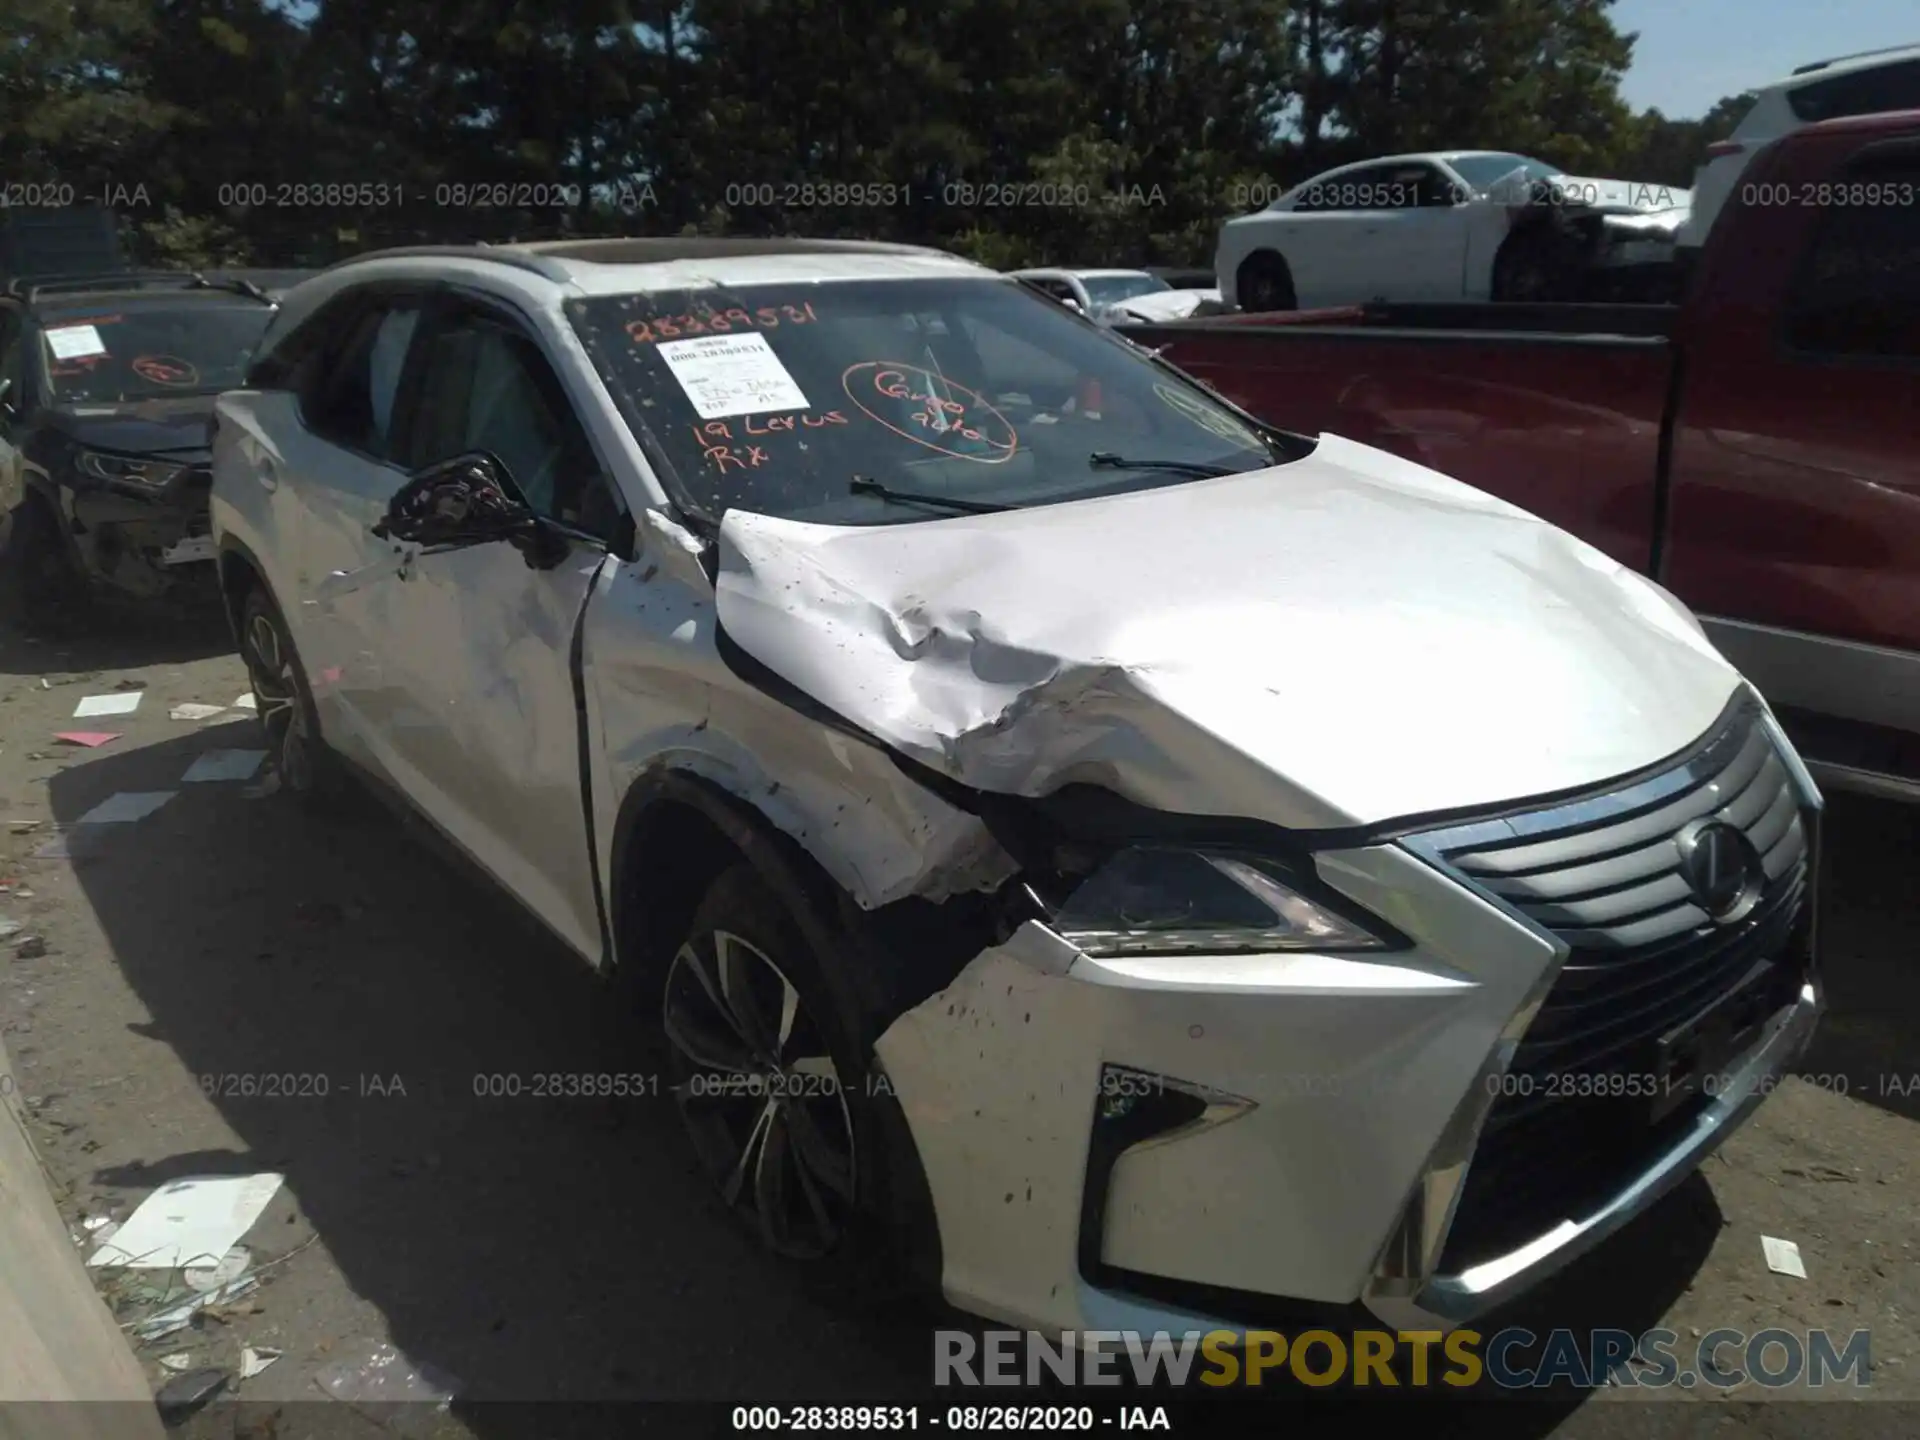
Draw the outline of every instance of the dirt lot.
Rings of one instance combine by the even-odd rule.
[[[909,1395],[929,1377],[931,1306],[848,1307],[763,1261],[699,1183],[667,1100],[483,1099],[488,1075],[651,1070],[654,1059],[592,976],[494,896],[374,807],[320,824],[237,781],[181,783],[196,755],[260,743],[244,711],[197,723],[168,718],[177,702],[231,702],[246,686],[219,624],[154,619],[59,643],[0,634],[0,883],[0,914],[25,928],[0,944],[0,1018],[65,1215],[124,1217],[153,1187],[180,1175],[281,1170],[288,1182],[249,1238],[265,1283],[233,1313],[141,1349],[157,1385],[161,1353],[231,1367],[242,1345],[280,1347],[285,1357],[237,1391],[258,1403],[302,1401],[307,1418],[327,1409],[314,1376],[357,1344],[383,1338],[453,1377],[471,1401],[724,1399],[735,1402]],[[1513,1433],[1880,1436],[1911,1430],[1920,1391],[1920,1037],[1920,958],[1915,952],[1920,812],[1836,796],[1829,811],[1824,953],[1833,1007],[1807,1065],[1691,1183],[1527,1306],[1531,1325],[1668,1327],[1684,1338],[1720,1327],[1872,1330],[1872,1398],[1835,1405],[1698,1389],[1644,1395],[1657,1411],[1599,1400],[1502,1407]],[[169,792],[164,805],[69,858],[33,858],[63,827],[117,792]],[[76,721],[76,700],[144,681],[136,713]],[[536,1433],[479,1404],[448,1421],[458,1434]],[[1769,1273],[1761,1235],[1797,1240],[1809,1278]],[[240,1095],[234,1076],[279,1076],[293,1094]],[[121,731],[97,750],[54,741],[66,729]]]

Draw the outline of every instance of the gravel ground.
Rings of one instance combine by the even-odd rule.
[[[281,1404],[339,1434],[315,1378],[363,1345],[386,1340],[450,1376],[473,1401],[842,1399],[913,1394],[930,1373],[932,1306],[837,1301],[762,1260],[698,1182],[668,1101],[482,1098],[486,1075],[651,1070],[651,1058],[595,980],[516,912],[373,807],[320,824],[237,781],[181,784],[183,772],[206,750],[258,748],[258,729],[243,711],[196,723],[168,718],[178,702],[228,703],[246,687],[218,622],[123,617],[67,642],[0,634],[0,907],[23,930],[0,942],[0,1018],[64,1214],[124,1217],[155,1186],[182,1175],[280,1170],[288,1182],[249,1237],[264,1283],[223,1315],[140,1350],[157,1386],[162,1354],[231,1367],[243,1345],[278,1347],[284,1356],[207,1416],[253,1414],[217,1433],[257,1433]],[[1532,1326],[1667,1327],[1685,1339],[1718,1328],[1872,1331],[1872,1387],[1771,1392],[1616,1389],[1499,1409],[1498,1426],[1456,1407],[1443,1429],[1539,1435],[1877,1436],[1912,1431],[1920,1395],[1920,1222],[1913,1202],[1920,1173],[1920,960],[1914,952],[1920,811],[1838,796],[1830,803],[1823,948],[1833,1007],[1806,1065],[1694,1179],[1525,1307]],[[32,854],[110,794],[176,791],[156,812],[65,859]],[[434,1424],[458,1434],[558,1433],[552,1421],[478,1403]],[[143,696],[135,714],[75,721],[75,701],[128,687]],[[1769,1273],[1761,1235],[1797,1241],[1808,1278]],[[98,750],[55,742],[64,729],[122,731]]]

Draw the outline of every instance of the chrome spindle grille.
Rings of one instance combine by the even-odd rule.
[[[1694,1020],[1719,1005],[1748,1025],[1792,1001],[1803,979],[1814,817],[1804,804],[1754,704],[1736,704],[1698,750],[1666,771],[1606,795],[1413,836],[1408,844],[1520,911],[1571,947],[1566,962],[1518,1045],[1486,1121],[1449,1238],[1447,1268],[1456,1270],[1523,1244],[1628,1183],[1636,1169],[1708,1101],[1704,1091],[1671,1098],[1673,1047]],[[1685,837],[1716,821],[1745,835],[1759,868],[1742,906],[1716,920],[1682,863]]]

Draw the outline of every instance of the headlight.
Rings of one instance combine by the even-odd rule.
[[[186,465],[171,462],[113,455],[95,451],[81,450],[75,465],[80,472],[93,478],[112,483],[122,483],[149,489],[163,489],[187,469]]]
[[[1287,880],[1284,868],[1265,857],[1238,852],[1136,846],[1117,853],[1069,896],[1053,920],[1052,929],[1091,955],[1368,950],[1388,948],[1389,941],[1306,895]]]

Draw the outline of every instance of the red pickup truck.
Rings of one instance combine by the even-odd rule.
[[[1264,420],[1297,431],[1338,433],[1418,460],[1525,507],[1652,576],[1697,611],[1716,644],[1762,688],[1827,785],[1920,800],[1920,110],[1820,123],[1790,134],[1754,160],[1716,225],[1677,306],[1384,305],[1351,311],[1228,317],[1122,330]]]

